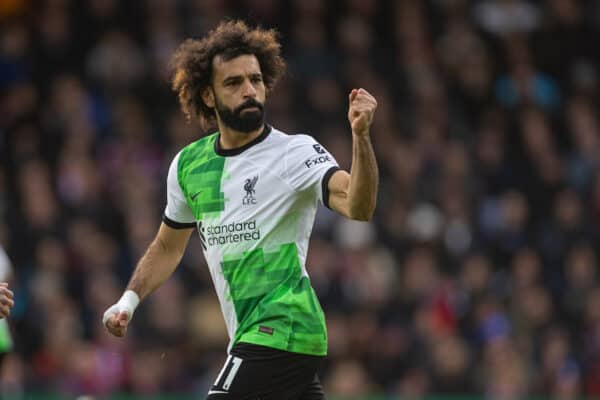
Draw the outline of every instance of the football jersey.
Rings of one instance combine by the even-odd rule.
[[[315,355],[325,355],[327,350],[327,337],[324,315],[308,276],[305,264],[309,240],[319,200],[328,205],[328,179],[339,168],[333,156],[309,135],[289,135],[266,125],[261,135],[245,146],[235,149],[221,149],[218,132],[203,138],[187,146],[176,155],[170,166],[167,181],[168,190],[164,222],[174,228],[197,227],[204,252],[222,310],[230,339],[230,348],[237,342],[252,343],[292,352]]]

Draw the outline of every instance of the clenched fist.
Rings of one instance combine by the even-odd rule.
[[[8,288],[8,284],[3,281],[0,285],[0,318],[4,318],[8,316],[11,310],[14,305],[14,295],[12,291]]]
[[[349,106],[348,117],[353,133],[360,136],[365,136],[369,134],[369,128],[372,122],[373,116],[377,106],[377,102],[373,96],[365,90],[361,88],[362,89],[353,89],[349,95]]]
[[[119,337],[123,337],[126,333],[128,324],[131,319],[129,313],[125,312],[111,313],[104,319],[104,324],[108,331],[113,335]],[[108,309],[107,313],[112,310]]]
[[[102,320],[103,324],[111,334],[118,337],[122,337],[126,334],[128,325],[140,300],[137,294],[131,290],[127,290],[118,302],[107,309],[104,314]]]

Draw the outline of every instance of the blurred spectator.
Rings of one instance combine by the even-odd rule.
[[[503,35],[519,32],[530,32],[534,30],[539,26],[540,20],[540,10],[533,4],[527,1],[517,0],[487,0],[481,2],[475,6],[474,11],[476,19],[484,29],[494,34]]]
[[[556,108],[560,102],[560,94],[558,86],[551,77],[537,70],[531,59],[530,52],[527,46],[521,38],[513,37],[507,40],[507,58],[509,59],[507,75],[500,76],[496,83],[496,97],[499,103],[504,106],[513,109],[519,106],[528,105],[532,105],[549,109]]]

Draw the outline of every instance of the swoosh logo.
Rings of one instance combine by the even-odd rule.
[[[190,197],[193,202],[199,194],[200,195],[203,192],[201,191],[199,191],[195,193]]]

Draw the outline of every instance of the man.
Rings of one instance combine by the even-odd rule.
[[[243,22],[221,23],[202,40],[187,40],[173,57],[174,74],[173,87],[178,93],[183,112],[190,118],[197,118],[203,126],[216,122],[219,131],[189,145],[176,155],[170,167],[167,181],[168,197],[163,222],[155,239],[140,261],[122,298],[105,312],[103,322],[113,335],[123,337],[137,304],[169,277],[182,257],[193,227],[197,227],[231,340],[228,359],[208,394],[208,399],[292,399],[311,400],[324,398],[317,374],[318,366],[328,350],[324,316],[308,277],[305,266],[308,242],[319,200],[347,218],[369,220],[375,208],[378,179],[377,167],[369,137],[369,129],[377,103],[364,89],[350,91],[348,117],[352,129],[353,155],[351,174],[339,169],[333,157],[311,137],[306,135],[288,135],[264,123],[263,107],[268,93],[285,69],[275,31],[248,28]]]

